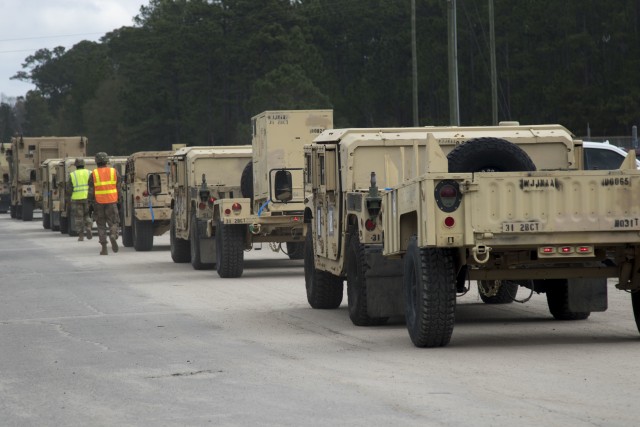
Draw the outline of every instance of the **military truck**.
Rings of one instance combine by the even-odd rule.
[[[175,263],[188,262],[197,270],[214,268],[216,262],[215,239],[207,236],[207,222],[213,218],[213,207],[216,200],[227,198],[235,198],[241,195],[240,184],[242,171],[252,154],[252,146],[225,146],[189,147],[178,149],[169,160],[169,187],[172,195],[171,204],[172,211],[170,231],[171,257]]]
[[[291,259],[302,259],[305,231],[303,223],[304,197],[303,184],[303,146],[333,124],[333,110],[298,110],[294,111],[266,111],[252,118],[252,159],[244,168],[241,179],[242,198],[222,198],[214,203],[214,218],[208,222],[208,235],[215,236],[216,248],[216,269],[219,276],[225,278],[242,276],[245,250],[250,250],[257,244],[267,243],[273,251],[284,251]],[[283,242],[286,246],[286,252],[282,247]]]
[[[309,304],[315,308],[335,308],[341,304],[344,278],[347,282],[349,313],[354,325],[383,324],[389,317],[404,315],[412,342],[421,348],[448,345],[454,325],[456,294],[466,292],[470,280],[476,280],[481,298],[486,303],[512,302],[520,286],[545,295],[552,317],[562,320],[585,320],[591,312],[607,310],[607,278],[619,278],[618,288],[631,292],[636,322],[640,322],[640,269],[636,263],[640,258],[640,198],[640,175],[632,153],[617,170],[584,170],[582,142],[560,125],[521,126],[512,122],[493,127],[437,127],[393,129],[351,129],[326,131],[305,149],[308,202],[304,218],[313,233],[308,233],[305,257],[305,280]]]
[[[42,194],[42,221],[44,229],[50,229],[55,231],[59,230],[60,223],[59,210],[59,195],[57,187],[57,165],[63,159],[55,158],[43,161],[40,167],[40,174]],[[56,211],[56,215],[51,214]]]
[[[31,221],[33,217],[33,210],[42,208],[42,190],[40,186],[41,180],[39,176],[41,163],[45,160],[51,158],[62,158],[70,156],[85,156],[88,143],[87,138],[82,136],[68,137],[28,137],[18,136],[12,138],[10,148],[7,152],[7,159],[10,165],[11,175],[11,216],[26,221]]]
[[[5,153],[9,148],[11,144],[5,143],[0,143],[0,213],[5,213],[9,211],[11,198],[10,193],[10,174],[9,165]]]
[[[123,182],[121,220],[123,239],[123,246],[128,247],[133,246],[136,251],[150,251],[153,247],[153,237],[162,235],[169,230],[171,214],[171,198],[169,191],[167,176],[167,161],[174,151],[145,151],[135,153],[129,156],[126,164]]]
[[[67,157],[58,163],[57,168],[57,187],[59,194],[59,209],[57,213],[60,218],[60,225],[59,229],[62,234],[67,234],[70,236],[77,236],[78,234],[71,209],[71,198],[72,188],[70,184],[70,173],[76,170],[75,161],[77,157]],[[121,173],[127,160],[127,156],[109,156],[109,165],[115,168]],[[95,157],[82,157],[85,162],[85,169],[92,171],[96,168]],[[54,209],[53,214],[57,214]]]

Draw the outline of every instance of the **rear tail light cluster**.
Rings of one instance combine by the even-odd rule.
[[[594,254],[594,247],[589,245],[580,245],[576,246],[543,246],[538,249],[539,256],[590,256]]]
[[[435,188],[435,194],[434,194],[437,205],[442,211],[447,213],[454,212],[459,206],[461,202],[462,194],[461,194],[458,182],[451,180],[443,180],[438,183]]]
[[[236,202],[230,207],[232,208],[226,208],[224,212],[226,214],[224,215],[229,215],[232,213],[236,215],[240,214],[242,209],[242,205],[241,204]]]

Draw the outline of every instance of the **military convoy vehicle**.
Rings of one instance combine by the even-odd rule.
[[[56,158],[44,160],[40,166],[40,174],[42,194],[42,218],[43,228],[50,229],[55,231],[59,230],[60,225],[59,206],[59,195],[57,187],[57,165],[62,159]]]
[[[0,143],[0,213],[5,213],[9,211],[11,198],[10,193],[10,174],[9,165],[6,157],[4,152],[9,149],[10,145],[6,143]]]
[[[584,170],[583,144],[561,125],[522,126],[512,121],[497,127],[438,127],[391,129],[347,129],[326,131],[305,149],[307,202],[304,219],[309,228],[305,253],[305,279],[308,301],[313,308],[337,308],[343,297],[343,282],[346,278],[349,313],[354,325],[382,325],[389,317],[404,315],[411,340],[419,348],[448,345],[454,326],[456,294],[467,292],[469,280],[476,280],[481,298],[486,303],[512,302],[519,287],[546,294],[549,310],[555,319],[578,320],[607,309],[607,278],[618,278],[618,288],[631,292],[636,322],[640,329],[640,202],[640,171],[636,170],[635,153],[630,153],[618,170]]]
[[[208,235],[215,236],[216,248],[216,270],[221,278],[240,277],[243,271],[244,251],[267,242],[273,251],[284,251],[282,244],[286,244],[286,252],[291,259],[302,259],[305,231],[303,220],[304,201],[303,180],[303,146],[333,124],[333,114],[331,110],[299,110],[295,111],[266,111],[252,118],[252,141],[253,157],[243,171],[241,179],[242,197],[225,198],[214,201],[213,219],[208,222]]]
[[[215,238],[207,236],[207,222],[213,218],[213,209],[215,201],[227,198],[236,198],[241,195],[240,189],[241,173],[248,160],[252,159],[252,146],[216,146],[179,148],[169,160],[169,187],[172,195],[171,204],[172,211],[170,231],[171,257],[175,263],[190,262],[195,270],[215,268],[216,258]]]
[[[40,166],[44,160],[51,158],[62,158],[70,156],[85,156],[88,143],[87,138],[82,136],[72,137],[26,137],[18,136],[12,138],[10,147],[6,152],[11,172],[11,216],[26,221],[31,221],[33,217],[33,210],[42,208],[42,190],[40,186]]]
[[[133,246],[136,251],[150,251],[153,247],[153,237],[162,235],[169,230],[171,215],[171,199],[167,177],[167,161],[174,151],[146,151],[132,154],[128,157],[123,178],[121,220],[123,243],[125,247]]]

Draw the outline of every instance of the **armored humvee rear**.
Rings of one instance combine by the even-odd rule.
[[[50,229],[55,231],[59,230],[59,215],[51,217],[54,210],[59,213],[59,196],[57,186],[57,173],[56,166],[63,159],[55,158],[45,160],[40,167],[40,173],[42,193],[42,218],[43,228]]]
[[[251,159],[252,151],[251,146],[209,146],[207,147],[188,147],[177,150],[169,160],[169,185],[172,196],[171,206],[172,211],[170,235],[171,243],[171,256],[174,262],[191,262],[194,269],[210,269],[215,267],[216,257],[215,239],[207,236],[207,222],[213,218],[213,206],[216,201],[225,198],[234,198],[240,196],[240,184],[243,167]]]
[[[333,112],[329,110],[302,110],[298,111],[266,111],[252,118],[252,136],[253,158],[244,169],[241,181],[242,198],[227,198],[214,202],[214,217],[209,223],[208,233],[216,238],[216,269],[220,277],[238,277],[242,275],[245,251],[267,242],[273,251],[283,251],[292,259],[301,259],[303,254],[305,229],[303,223],[304,198],[303,183],[303,146],[324,130],[333,127]],[[286,253],[282,247],[283,242],[286,246]]]
[[[136,251],[150,251],[153,246],[153,237],[162,235],[169,230],[171,214],[171,200],[167,178],[167,161],[174,151],[146,151],[132,154],[127,160],[123,185],[121,214],[122,224],[123,244],[128,247],[133,246]]]

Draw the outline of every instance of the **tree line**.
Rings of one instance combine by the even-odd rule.
[[[70,48],[41,49],[26,58],[22,70],[16,70],[15,78],[31,82],[36,89],[10,103],[0,103],[0,139],[5,142],[16,132],[28,136],[81,134],[90,137],[91,152],[102,151],[122,155],[137,151],[169,149],[172,144],[203,145],[240,145],[250,143],[250,118],[263,110],[333,108],[335,127],[412,126],[411,23],[411,0],[150,0],[134,19],[134,25],[114,29],[97,42],[83,41]],[[628,134],[640,115],[640,42],[639,37],[640,1],[625,0],[602,2],[578,0],[494,0],[499,110],[499,120],[517,120],[524,124],[561,123],[580,136],[589,125],[594,135]],[[460,119],[462,125],[491,125],[488,0],[457,0]],[[447,0],[416,0],[419,116],[420,125],[449,125]]]

